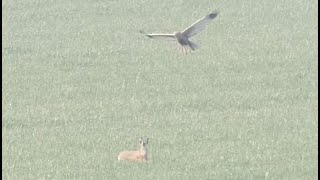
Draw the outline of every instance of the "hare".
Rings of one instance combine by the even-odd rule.
[[[147,162],[148,160],[148,154],[147,149],[148,139],[147,137],[146,141],[143,141],[142,136],[140,139],[140,150],[136,151],[124,151],[119,154],[118,159],[120,161],[125,161],[142,162]]]

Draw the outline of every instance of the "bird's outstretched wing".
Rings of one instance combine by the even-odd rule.
[[[140,33],[141,33],[149,37],[150,38],[154,39],[169,40],[175,40],[175,36],[172,34],[168,34],[154,33],[148,34],[141,30],[140,29]]]
[[[218,10],[214,12],[209,14],[203,18],[199,20],[194,23],[189,27],[182,31],[182,35],[189,37],[193,36],[202,31],[207,27],[208,23],[212,21],[213,19],[217,17],[220,12]]]

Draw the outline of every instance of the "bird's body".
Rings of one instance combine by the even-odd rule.
[[[150,38],[155,39],[174,40],[176,40],[182,47],[182,49],[186,54],[189,48],[189,50],[194,50],[198,48],[196,44],[189,40],[189,38],[204,30],[208,24],[212,20],[219,14],[219,11],[215,11],[214,13],[211,13],[203,18],[202,18],[194,23],[189,27],[182,31],[175,32],[171,34],[154,33],[148,34],[143,31],[140,31],[140,33],[144,34]]]

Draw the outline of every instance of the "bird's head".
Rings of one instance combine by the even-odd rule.
[[[176,31],[173,33],[176,38],[180,38],[182,35],[180,31]]]

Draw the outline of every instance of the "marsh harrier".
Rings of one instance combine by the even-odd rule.
[[[153,33],[148,34],[141,30],[140,29],[140,33],[144,34],[150,38],[155,39],[172,40],[176,40],[182,47],[182,51],[186,53],[188,53],[187,52],[189,48],[189,51],[197,49],[199,47],[195,43],[189,40],[189,38],[195,35],[204,30],[207,26],[213,19],[217,17],[220,12],[218,11],[214,11],[216,12],[211,13],[204,17],[200,19],[187,28],[182,31],[175,32],[171,34]]]

